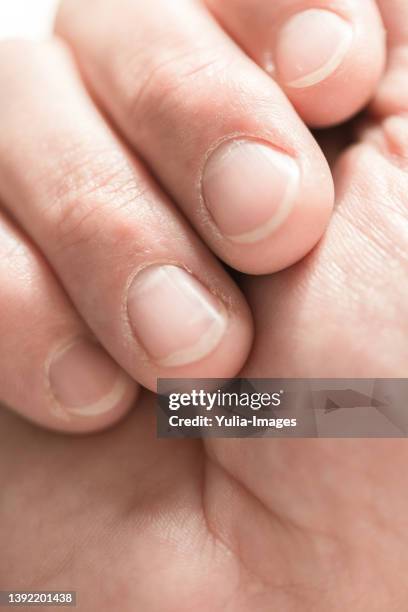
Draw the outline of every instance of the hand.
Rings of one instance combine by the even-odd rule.
[[[38,423],[65,431],[91,431],[111,425],[131,407],[137,392],[136,381],[154,390],[157,377],[234,376],[245,363],[252,339],[252,324],[246,300],[213,255],[247,273],[267,273],[282,269],[303,257],[318,242],[330,217],[333,201],[332,179],[326,161],[304,123],[326,125],[343,120],[359,109],[374,93],[385,59],[383,29],[376,4],[370,1],[342,3],[337,12],[309,10],[309,2],[255,2],[248,17],[246,2],[233,1],[203,4],[189,0],[144,2],[107,0],[86,3],[72,0],[62,4],[56,29],[72,48],[86,84],[82,82],[69,51],[59,41],[39,46],[21,43],[2,43],[0,57],[0,88],[3,93],[0,110],[0,151],[1,245],[0,400]],[[264,71],[274,65],[273,78]],[[304,40],[314,42],[308,50]]]
[[[80,612],[139,612],[269,612],[276,609],[285,612],[340,612],[348,608],[356,612],[396,612],[404,609],[407,554],[406,516],[408,509],[404,476],[408,455],[405,440],[216,440],[206,449],[199,440],[157,441],[153,395],[144,392],[131,416],[108,432],[90,437],[64,437],[43,431],[4,411],[0,416],[0,539],[3,545],[0,560],[0,589],[77,590]]]
[[[0,588],[78,589],[82,610],[168,612],[176,611],[293,612],[334,612],[343,610],[385,612],[405,609],[406,521],[407,503],[403,476],[408,457],[405,441],[390,440],[214,440],[204,446],[200,441],[156,441],[153,396],[144,391],[135,410],[120,426],[93,438],[68,438],[41,431],[4,411],[0,416],[0,537],[4,553],[0,558]],[[305,261],[278,275],[245,281],[244,291],[255,313],[256,345],[243,374],[255,376],[406,376],[407,269],[406,194],[407,119],[390,115],[405,110],[401,33],[390,25],[390,43],[399,41],[396,50],[390,49],[390,68],[379,88],[371,110],[380,119],[362,133],[360,144],[344,154],[334,172],[338,197],[335,215],[322,245]],[[394,27],[405,23],[402,12]]]
[[[379,3],[388,32],[389,50],[388,67],[365,116],[348,126],[322,134],[322,145],[332,163],[336,193],[335,211],[325,236],[313,252],[292,268],[261,279],[247,277],[243,286],[256,322],[255,343],[245,376],[274,377],[406,378],[408,374],[408,215],[406,195],[408,191],[408,63],[408,6],[405,2],[385,0]]]

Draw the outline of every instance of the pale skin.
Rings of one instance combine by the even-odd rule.
[[[136,389],[136,382],[153,389],[156,376],[246,375],[263,377],[330,376],[407,377],[408,362],[407,333],[408,310],[407,213],[408,96],[406,67],[408,10],[404,1],[313,2],[353,23],[353,37],[338,23],[324,22],[344,36],[348,44],[316,50],[336,52],[331,74],[309,63],[309,80],[290,64],[291,30],[281,40],[278,27],[313,4],[303,1],[252,2],[249,20],[246,1],[180,3],[177,14],[164,3],[99,0],[87,3],[71,0],[62,5],[56,31],[65,40],[38,47],[17,43],[3,44],[0,56],[0,88],[11,93],[1,98],[0,182],[2,213],[0,389],[2,401],[35,423],[67,432],[91,432],[124,420],[104,433],[85,437],[58,436],[5,410],[0,415],[0,541],[0,588],[78,589],[83,610],[164,611],[404,611],[406,606],[407,506],[405,479],[408,451],[404,441],[349,440],[168,442],[155,440],[154,394]],[[247,218],[242,201],[230,232],[227,217],[215,207],[207,215],[202,173],[217,144],[236,138],[267,146],[285,153],[284,176],[300,180],[299,190],[280,193],[291,204],[284,221],[257,241],[231,241],[269,224],[263,207]],[[206,356],[186,341],[178,348],[169,334],[165,347],[156,345],[160,336],[139,338],[153,322],[148,312],[136,310],[143,329],[134,335],[122,304],[131,279],[149,264],[164,264],[187,270],[207,288],[184,288],[195,307],[205,306],[205,314],[189,328],[215,344]],[[114,380],[114,363],[120,363],[122,384],[109,409],[95,396],[96,385],[86,389],[87,408],[49,365],[49,355],[61,355],[71,339],[86,336],[88,328],[105,349],[104,358],[84,351],[102,370],[104,384]],[[320,148],[304,126],[342,122],[370,101],[370,121],[354,125],[350,139],[356,142],[335,161],[344,133],[332,132],[321,146],[331,159],[337,203],[333,214],[333,178]],[[237,157],[238,173],[211,171],[210,206],[244,171],[244,159]],[[167,269],[147,284],[136,301],[155,296],[159,280],[170,287],[186,281]],[[237,287],[213,255],[245,273]],[[242,151],[242,143],[212,160],[222,162]],[[245,53],[210,18],[211,13]],[[72,49],[82,72],[80,77],[68,49]],[[188,321],[188,303],[178,307]],[[68,367],[76,375],[76,354]],[[273,79],[262,70],[274,65]],[[80,78],[94,94],[92,103]],[[256,226],[244,228],[259,214]],[[291,159],[301,166],[298,176]]]

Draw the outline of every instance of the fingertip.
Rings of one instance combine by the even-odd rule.
[[[50,410],[50,417],[54,421],[45,424],[62,431],[77,433],[92,433],[112,426],[124,416],[135,402],[139,390],[137,383],[128,376],[97,343],[84,338],[76,338],[51,353],[46,365],[46,372]]]
[[[307,255],[321,239],[329,222],[334,204],[334,187],[331,173],[326,160],[313,138],[302,129],[296,151],[283,150],[263,141],[249,140],[225,143],[228,150],[216,151],[216,159],[210,160],[211,165],[218,164],[216,168],[211,167],[205,191],[207,205],[217,226],[217,231],[223,230],[219,249],[224,260],[232,267],[243,273],[258,275],[274,273],[292,265]]]
[[[226,0],[222,3],[215,0],[205,0],[217,18],[242,47],[281,87],[303,120],[311,127],[328,127],[347,120],[365,106],[373,95],[384,70],[386,58],[386,40],[384,24],[376,2],[372,0],[351,0],[344,2],[333,0],[276,0],[269,2],[262,0],[252,0],[250,12],[246,0]]]
[[[138,324],[136,333],[138,342],[147,350],[145,356],[140,359],[145,363],[144,371],[140,377],[141,382],[152,391],[157,391],[157,378],[193,379],[200,378],[229,378],[235,376],[242,368],[249,354],[253,339],[253,325],[251,312],[243,295],[226,274],[223,281],[195,276],[176,266],[167,266],[165,271],[160,270],[148,271],[149,290],[150,296],[141,307],[137,307]],[[160,282],[155,283],[155,278],[151,279],[151,273],[160,275]]]
[[[358,5],[351,5],[337,12],[325,9],[308,9],[287,18],[278,30],[275,46],[276,68],[276,78],[294,105],[300,115],[308,125],[315,127],[327,127],[347,120],[367,104],[374,93],[384,70],[386,55],[386,45],[384,28],[378,11],[374,4],[364,2]]]

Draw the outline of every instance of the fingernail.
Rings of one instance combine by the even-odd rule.
[[[227,323],[227,315],[224,307],[197,279],[180,267],[172,265],[152,265],[139,272],[131,283],[128,294],[128,312],[131,325],[136,336],[141,342],[150,357],[160,365],[168,367],[185,365],[199,360],[211,353],[219,343],[226,329]]]
[[[293,16],[284,24],[278,35],[276,50],[276,62],[279,80],[289,86],[295,88],[307,88],[324,80],[336,71],[341,64],[349,50],[353,36],[352,28],[349,23],[331,11],[320,9],[310,9]]]
[[[114,408],[130,386],[130,379],[97,344],[84,339],[80,339],[58,351],[52,357],[48,371],[50,387],[54,396],[60,405],[69,413],[81,416],[96,416],[107,412]]]
[[[267,145],[248,140],[237,140],[223,143],[210,157],[204,171],[202,185],[204,201],[213,219],[221,233],[232,241],[240,243],[255,243],[264,239],[280,227],[290,214],[297,197],[300,172],[296,161],[291,157]]]

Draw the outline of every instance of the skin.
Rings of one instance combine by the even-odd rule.
[[[403,440],[214,440],[205,445],[200,441],[158,441],[155,436],[154,396],[144,390],[131,414],[113,430],[91,437],[65,437],[41,430],[5,410],[0,416],[0,485],[5,494],[0,499],[0,539],[7,554],[0,557],[0,588],[78,589],[82,610],[169,610],[294,611],[403,611],[406,606],[405,568],[407,561],[407,504],[405,476],[408,450]],[[378,377],[407,376],[408,275],[406,213],[408,121],[393,114],[405,110],[404,80],[397,89],[394,82],[402,76],[400,19],[390,25],[389,54],[393,59],[372,103],[370,121],[350,126],[350,135],[357,142],[334,161],[342,144],[335,133],[325,137],[324,148],[331,152],[336,189],[336,208],[328,230],[317,248],[306,258],[288,270],[259,278],[243,277],[241,287],[255,318],[255,343],[242,375],[255,376],[357,376]],[[390,11],[405,9],[398,1]]]
[[[57,430],[76,432],[97,431],[117,422],[132,405],[140,384],[154,391],[157,377],[235,376],[244,365],[253,341],[253,320],[245,298],[215,256],[240,271],[256,274],[275,272],[297,262],[314,247],[326,229],[333,207],[333,181],[326,159],[303,120],[311,122],[310,103],[330,125],[353,114],[373,95],[381,76],[386,56],[382,24],[376,3],[371,1],[324,5],[354,33],[340,66],[322,82],[306,88],[301,101],[296,90],[268,74],[256,54],[263,29],[255,25],[269,23],[273,34],[269,48],[279,47],[277,25],[310,8],[310,3],[279,1],[271,14],[259,2],[245,41],[232,29],[244,6],[230,2],[219,16],[215,6],[179,0],[176,13],[168,2],[149,3],[105,0],[85,4],[74,1],[62,3],[56,21],[56,32],[62,39],[39,45],[13,41],[1,43],[0,88],[9,94],[0,101],[0,227],[2,231],[0,281],[6,289],[1,298],[0,400],[35,422]],[[241,188],[234,185],[246,174],[248,155],[227,181],[212,177],[211,197],[231,206],[245,192],[249,198],[241,211],[251,223],[253,205],[269,205],[278,192],[286,211],[276,229],[256,242],[240,243],[223,234],[204,204],[207,166],[218,147],[234,141],[265,147],[290,163],[293,180],[285,177],[285,189],[279,192],[276,174],[271,179],[263,149]],[[196,328],[194,307],[187,318],[183,307],[158,289],[151,303],[136,295],[132,302],[137,310],[146,307],[136,331],[130,320],[129,289],[141,271],[164,264],[182,270],[203,287],[212,300],[202,323],[215,303],[219,311],[204,353],[197,353],[191,339],[191,355],[182,363],[170,363],[158,345],[165,334],[173,346],[187,329]],[[91,341],[82,364],[73,356],[65,380],[55,380],[62,367],[53,366],[76,339]],[[114,370],[120,383],[111,402],[100,402],[95,393],[99,380],[112,380]],[[84,390],[84,373],[96,368],[89,360],[97,341],[100,353],[97,360],[103,373],[92,376],[92,388]],[[153,353],[144,340],[155,334]],[[341,114],[335,105],[325,102],[342,99]],[[349,82],[355,83],[340,98],[339,93]],[[135,38],[133,24],[140,24],[139,36]],[[76,381],[69,387],[77,363]],[[265,168],[256,179],[258,164]],[[225,220],[236,218],[235,208]],[[196,330],[196,341],[206,335]],[[196,289],[188,294],[197,302]],[[178,346],[168,352],[180,355]],[[186,295],[184,284],[178,298]]]

